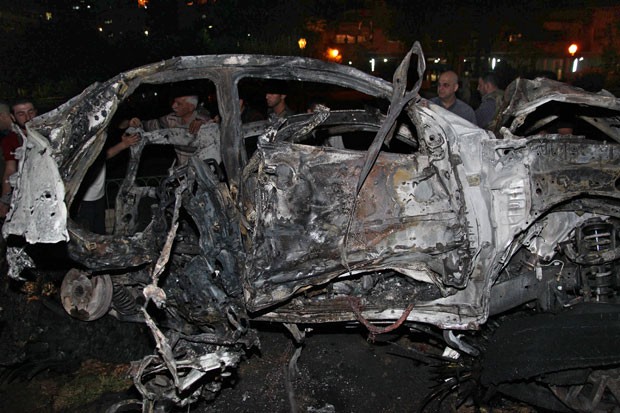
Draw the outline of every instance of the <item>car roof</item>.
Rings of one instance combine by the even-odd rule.
[[[92,84],[81,93],[55,109],[32,120],[29,127],[50,140],[54,159],[66,173],[65,182],[72,180],[73,171],[86,171],[105,143],[105,131],[120,103],[129,97],[141,84],[163,84],[202,79],[208,79],[215,84],[221,117],[221,143],[231,153],[240,153],[243,142],[239,137],[243,135],[239,118],[239,112],[237,83],[243,78],[278,79],[325,83],[352,89],[374,97],[390,99],[392,92],[392,84],[383,79],[371,75],[352,67],[304,57],[237,54],[222,55],[182,56],[150,64],[123,72],[105,82]],[[241,161],[231,156],[232,162],[240,165]],[[240,168],[231,168],[233,174]]]

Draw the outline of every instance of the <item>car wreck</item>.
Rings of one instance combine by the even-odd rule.
[[[591,93],[546,79],[518,79],[507,89],[496,132],[483,130],[420,97],[419,90],[425,69],[423,52],[416,42],[398,68],[391,83],[352,68],[306,58],[241,55],[180,57],[125,72],[106,82],[94,84],[58,108],[31,121],[22,147],[11,208],[2,232],[11,241],[7,254],[11,276],[18,279],[24,269],[39,265],[32,252],[48,244],[64,244],[71,262],[59,292],[62,305],[71,316],[94,322],[105,315],[148,325],[156,344],[156,353],[134,363],[132,375],[145,412],[164,405],[184,406],[217,393],[224,377],[241,362],[245,350],[259,345],[254,321],[283,322],[298,341],[303,339],[305,326],[319,323],[356,322],[367,326],[371,336],[398,328],[438,329],[446,345],[461,355],[483,359],[481,384],[555,411],[602,411],[620,400],[620,352],[614,344],[620,335],[618,291],[620,287],[620,100],[607,92]],[[214,85],[221,122],[204,125],[195,137],[180,129],[138,130],[142,141],[132,149],[127,172],[116,198],[113,234],[97,235],[80,228],[68,215],[86,173],[105,144],[110,123],[119,106],[141,86],[205,79]],[[320,108],[312,113],[245,124],[240,121],[239,86],[246,79],[273,79],[337,85],[387,103],[387,108]],[[158,185],[140,185],[136,179],[145,148],[156,145],[187,145],[195,150],[188,165],[173,164]],[[530,316],[506,323],[482,349],[472,338],[491,317],[519,308]],[[576,123],[575,134],[561,135],[549,129],[562,113]],[[410,64],[418,75],[408,90]]]

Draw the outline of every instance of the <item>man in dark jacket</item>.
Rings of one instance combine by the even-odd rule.
[[[483,98],[480,105],[475,112],[477,125],[482,128],[491,130],[495,128],[496,124],[496,116],[501,108],[504,92],[498,86],[498,80],[496,75],[492,73],[487,73],[478,78],[478,90]]]

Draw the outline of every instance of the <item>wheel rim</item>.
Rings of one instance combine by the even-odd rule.
[[[91,321],[102,317],[108,312],[111,306],[113,290],[113,286],[110,276],[106,274],[98,276],[89,277],[87,273],[74,269],[67,273],[62,282],[60,294],[63,307],[68,314],[75,318],[86,321]]]

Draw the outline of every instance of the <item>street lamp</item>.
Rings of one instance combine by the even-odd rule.
[[[337,48],[328,48],[326,55],[327,55],[328,60],[330,60],[339,63],[342,61],[342,56],[340,52]]]
[[[306,39],[302,37],[298,41],[298,45],[301,50],[304,50],[307,44],[307,43]]]
[[[573,56],[574,56],[578,49],[578,48],[577,44],[573,43],[568,47],[568,51],[572,57]]]

